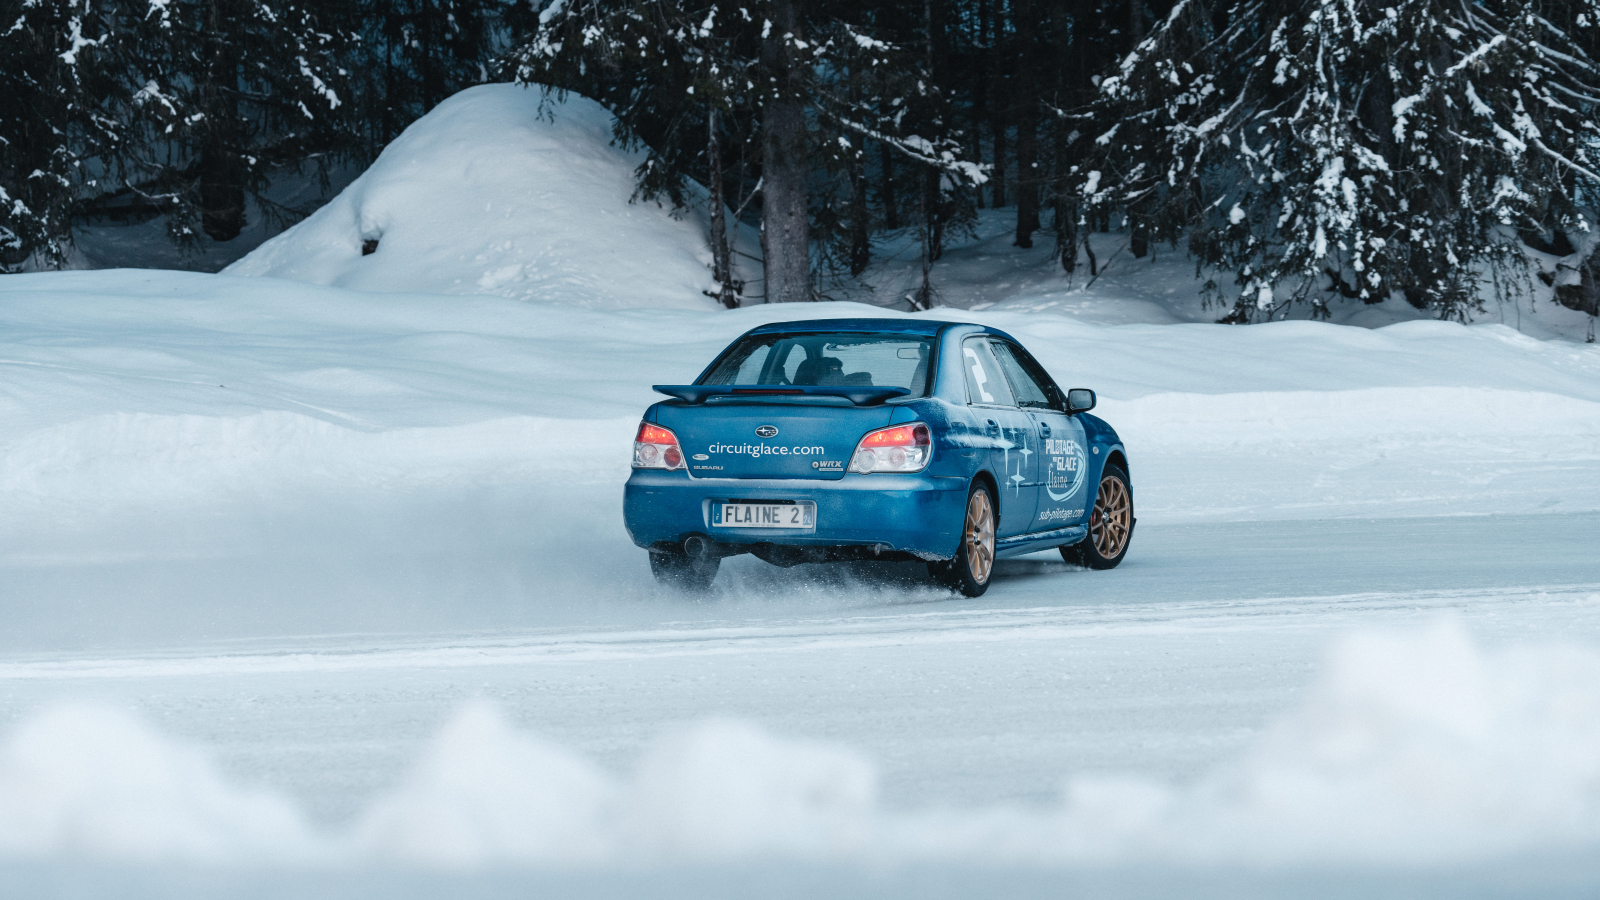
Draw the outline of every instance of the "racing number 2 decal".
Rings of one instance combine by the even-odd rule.
[[[985,389],[988,380],[980,358],[976,350],[970,347],[966,347],[963,352],[971,361],[971,368],[974,378],[975,384],[983,402],[988,403],[994,403],[996,398]]]

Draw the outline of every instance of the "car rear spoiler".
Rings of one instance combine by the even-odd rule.
[[[890,399],[911,394],[908,389],[899,387],[788,385],[778,386],[692,385],[654,385],[653,390],[685,401],[691,404],[700,404],[710,397],[725,396],[754,399],[811,396],[843,397],[858,407],[879,405]]]

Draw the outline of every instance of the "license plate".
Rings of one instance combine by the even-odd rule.
[[[815,528],[815,504],[808,501],[791,503],[731,502],[714,503],[711,510],[713,527],[729,528],[808,529]]]

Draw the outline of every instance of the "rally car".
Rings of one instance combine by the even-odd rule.
[[[723,557],[748,553],[775,565],[862,559],[926,561],[932,578],[970,597],[986,592],[996,560],[1058,547],[1067,561],[1094,569],[1112,569],[1126,556],[1135,521],[1126,450],[1112,427],[1088,413],[1097,403],[1092,389],[1062,390],[1014,337],[981,325],[909,319],[847,319],[775,323],[750,330],[725,349],[691,385],[655,385],[668,399],[649,407],[637,432],[624,503],[625,524],[635,544],[649,551],[652,571],[659,580],[692,591],[709,587]]]

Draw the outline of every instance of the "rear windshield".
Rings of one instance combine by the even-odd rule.
[[[770,334],[745,337],[729,351],[700,383],[710,385],[880,386],[907,388],[911,397],[926,397],[935,339],[900,335],[849,333],[795,334]]]

